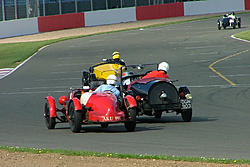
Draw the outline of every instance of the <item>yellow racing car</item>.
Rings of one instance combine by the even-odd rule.
[[[104,61],[93,65],[88,69],[90,70],[83,70],[82,75],[82,85],[85,86],[90,86],[91,89],[95,88],[102,84],[106,83],[107,77],[112,74],[116,75],[119,79],[121,67],[123,72],[125,69],[125,65],[122,64],[118,62],[110,60],[107,61]]]

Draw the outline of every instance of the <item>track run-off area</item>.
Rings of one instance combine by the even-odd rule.
[[[82,150],[100,152],[105,152],[156,155],[165,154],[169,155],[191,157],[207,157],[241,159],[250,160],[250,72],[250,43],[245,42],[230,38],[234,34],[249,29],[250,21],[250,14],[241,14],[242,22],[242,29],[235,29],[217,30],[217,18],[150,28],[110,33],[65,41],[53,44],[41,50],[17,70],[6,77],[0,80],[0,108],[1,117],[0,146],[12,146],[53,149]],[[166,114],[159,120],[152,117],[143,116],[138,118],[136,132],[127,132],[123,124],[112,124],[106,129],[101,128],[100,125],[83,125],[81,133],[72,133],[68,124],[57,124],[55,130],[48,130],[45,125],[43,117],[43,110],[46,96],[51,95],[57,98],[62,95],[66,95],[70,87],[81,87],[81,70],[86,69],[91,65],[100,61],[104,58],[111,58],[112,51],[120,51],[123,60],[128,64],[146,63],[166,61],[170,64],[169,77],[176,81],[175,86],[186,85],[190,88],[193,98],[193,117],[191,122],[183,122],[181,116],[173,113]]]

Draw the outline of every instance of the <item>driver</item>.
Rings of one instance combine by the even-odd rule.
[[[161,62],[158,66],[158,70],[152,71],[147,74],[146,75],[142,77],[142,79],[146,78],[157,77],[169,79],[168,75],[167,74],[167,73],[169,69],[169,64],[166,62]]]
[[[120,97],[120,92],[115,86],[117,82],[117,78],[116,76],[112,74],[113,75],[109,75],[107,78],[106,84],[103,84],[98,87],[97,88],[94,92],[99,92],[110,91],[112,93],[118,98]]]
[[[116,52],[113,52],[112,57],[112,59],[102,59],[105,61],[118,63],[119,64],[125,66],[125,62],[121,59],[120,58],[120,53],[118,51],[114,51]]]
[[[228,13],[228,18],[235,19],[236,17],[234,12],[233,12],[229,14]]]
[[[87,103],[87,102],[93,93],[94,92],[103,92],[107,91],[110,92],[115,95],[118,100],[120,99],[120,92],[115,86],[117,81],[117,77],[116,76],[112,74],[113,75],[109,75],[107,79],[106,84],[103,84],[96,88],[95,91],[90,90],[87,92],[82,93],[81,98],[80,96],[80,100],[81,104],[82,104],[86,105]]]

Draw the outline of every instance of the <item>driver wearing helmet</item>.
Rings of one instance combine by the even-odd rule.
[[[166,62],[161,62],[158,66],[158,70],[149,72],[149,73],[142,77],[142,79],[146,78],[157,77],[169,79],[168,75],[167,74],[167,73],[169,69],[169,64]]]
[[[234,12],[233,12],[229,14],[228,13],[228,18],[235,19],[236,17]]]
[[[81,104],[82,104],[86,105],[93,92],[106,92],[104,91],[110,92],[116,96],[119,101],[120,99],[120,92],[115,86],[117,81],[117,77],[116,76],[112,74],[113,75],[109,75],[107,78],[106,84],[103,84],[96,88],[95,91],[89,90],[89,92],[84,92],[81,96],[80,100]]]
[[[112,74],[113,75],[110,75],[107,77],[106,84],[103,84],[98,87],[97,88],[94,92],[103,92],[108,91],[112,93],[118,98],[120,97],[120,92],[115,86],[117,83],[117,78],[116,76]]]
[[[118,51],[114,51],[116,52],[113,52],[112,57],[112,59],[102,59],[105,61],[110,62],[114,62],[121,65],[125,66],[125,62],[121,59],[120,58],[120,53]]]

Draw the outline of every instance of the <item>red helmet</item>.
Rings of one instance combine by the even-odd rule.
[[[61,96],[59,99],[59,103],[62,105],[64,105],[66,103],[67,99],[67,97],[65,96]]]

